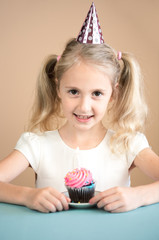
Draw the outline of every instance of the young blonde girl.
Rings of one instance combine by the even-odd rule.
[[[54,212],[68,209],[70,200],[62,193],[66,190],[64,184],[64,177],[67,172],[75,167],[86,167],[91,170],[96,180],[96,190],[101,192],[90,200],[90,204],[97,203],[97,207],[112,212],[119,212],[128,211],[144,205],[152,204],[159,201],[159,158],[151,149],[145,137],[141,132],[143,129],[147,113],[147,108],[144,99],[143,92],[143,84],[138,65],[131,54],[125,53],[118,53],[105,43],[101,44],[82,44],[71,38],[60,58],[56,55],[49,56],[42,68],[38,77],[36,100],[33,108],[32,117],[29,124],[28,131],[21,136],[14,150],[10,155],[0,162],[0,201],[10,203],[24,205],[30,208],[43,212]],[[9,183],[12,180],[29,166],[33,168],[37,176],[36,183],[37,188],[32,188],[20,186],[15,186]],[[138,167],[146,174],[157,181],[151,184],[137,187],[130,187],[129,171],[134,167]],[[76,150],[77,146],[80,149],[78,155]],[[104,117],[106,120],[106,127],[104,121]]]

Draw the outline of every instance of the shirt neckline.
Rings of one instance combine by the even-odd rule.
[[[80,152],[85,152],[98,150],[104,143],[108,138],[110,130],[108,129],[104,137],[99,144],[95,147],[88,149],[79,149]],[[57,135],[59,140],[65,148],[66,148],[72,151],[77,151],[78,145],[77,148],[73,148],[68,145],[65,143],[60,135],[59,130],[55,130],[57,131]]]

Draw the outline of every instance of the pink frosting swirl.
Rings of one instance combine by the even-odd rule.
[[[72,171],[73,172],[68,172],[65,178],[64,177],[65,181],[65,185],[70,186],[68,187],[72,187],[79,188],[83,186],[90,185],[92,183],[94,183],[91,172],[88,170],[84,168],[80,168],[80,169],[77,168]]]

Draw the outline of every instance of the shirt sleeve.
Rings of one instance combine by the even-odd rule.
[[[26,132],[22,134],[17,143],[14,149],[20,151],[26,158],[36,173],[38,168],[40,160],[40,140],[39,136],[33,133],[27,132]]]
[[[129,168],[132,164],[135,158],[139,153],[140,152],[146,148],[150,148],[149,144],[147,140],[147,139],[144,134],[138,132],[134,138],[132,140],[130,144],[130,150],[128,156],[128,166]]]

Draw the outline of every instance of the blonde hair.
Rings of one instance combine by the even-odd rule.
[[[148,109],[145,101],[143,79],[141,74],[139,65],[132,55],[128,53],[122,53],[122,62],[121,71],[116,90],[114,91],[114,95],[113,101],[109,110],[109,115],[110,121],[109,123],[115,131],[115,132],[110,142],[113,148],[116,147],[115,151],[122,152],[125,150],[129,149],[130,140],[135,136],[138,131],[142,132],[144,130]]]
[[[57,61],[57,55],[52,55],[48,57],[42,67],[38,78],[37,87],[37,91],[34,105],[33,106],[32,116],[28,128],[29,131],[39,131],[41,132],[58,128],[59,118],[63,117],[62,114],[60,100],[57,93],[57,88],[59,87],[60,81],[64,73],[75,64],[76,64],[82,61],[90,64],[102,71],[105,71],[110,77],[113,89],[113,101],[111,101],[107,114],[109,121],[109,128],[116,130],[110,142],[112,149],[124,151],[129,147],[129,141],[137,131],[141,131],[145,121],[147,110],[143,94],[143,85],[139,67],[133,56],[127,53],[122,53],[122,59],[118,61],[116,51],[106,44],[82,44],[73,39],[71,39],[67,44],[59,61]]]

